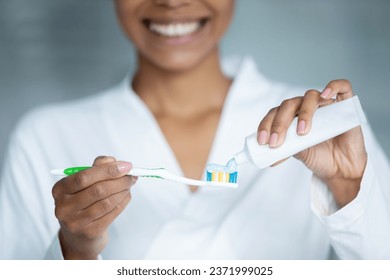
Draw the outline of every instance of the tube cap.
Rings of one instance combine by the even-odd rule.
[[[237,165],[239,165],[249,162],[249,160],[245,152],[246,151],[242,151],[238,153],[234,156],[234,160],[235,160]]]

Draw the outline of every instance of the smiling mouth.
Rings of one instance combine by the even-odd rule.
[[[148,19],[143,20],[143,24],[152,32],[160,36],[171,37],[181,37],[188,36],[197,32],[208,22],[208,18],[201,18],[203,19],[196,20],[179,22],[179,21],[174,22],[170,22],[164,23],[155,21]]]

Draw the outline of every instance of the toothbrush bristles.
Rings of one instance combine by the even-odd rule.
[[[211,172],[207,171],[207,181],[212,182],[232,183],[237,183],[237,172],[230,173],[228,172],[221,172],[215,171]]]

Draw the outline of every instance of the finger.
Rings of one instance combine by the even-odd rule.
[[[334,80],[328,83],[328,84],[325,88],[321,94],[321,97],[327,99],[336,97],[337,101],[339,101],[347,99],[353,96],[352,86],[350,82],[348,80],[344,80],[340,79],[341,80]]]
[[[85,224],[90,223],[104,216],[116,208],[117,205],[130,193],[129,190],[125,190],[118,193],[112,195],[108,197],[96,202],[90,206],[79,212],[79,215],[78,213],[80,223]]]
[[[262,120],[259,125],[258,130],[257,140],[260,145],[264,145],[268,143],[270,133],[269,133],[274,119],[277,113],[278,109],[277,106],[276,108],[272,108]]]
[[[113,162],[117,161],[116,160],[114,157],[110,156],[100,156],[96,157],[94,161],[93,166],[97,166]]]
[[[88,169],[79,172],[64,179],[68,180],[66,184],[67,188],[66,193],[71,194],[76,193],[89,187],[98,182],[115,179],[122,177],[128,174],[132,167],[132,164],[128,162],[117,161],[97,166],[94,166]]]
[[[325,99],[321,97],[320,96],[319,105],[318,103],[319,107],[323,107],[331,104],[335,102],[337,100],[330,98],[332,99]]]
[[[95,220],[89,224],[87,225],[86,229],[85,234],[87,237],[92,239],[100,236],[102,232],[106,231],[107,229],[110,225],[123,211],[130,201],[131,200],[131,196],[129,192],[128,192],[126,196],[115,206],[113,210],[108,213],[100,218]]]
[[[271,127],[269,142],[269,147],[278,147],[284,143],[287,131],[297,113],[299,107],[300,107],[303,97],[296,97],[294,98],[288,99],[282,102],[275,117]]]
[[[118,179],[99,182],[71,196],[73,207],[73,209],[77,210],[84,209],[90,206],[96,202],[108,197],[112,195],[123,191],[128,190],[135,184],[136,178],[132,176],[125,176]]]
[[[298,114],[297,132],[299,135],[303,135],[310,131],[312,123],[312,119],[315,112],[319,106],[320,98],[321,100],[320,93],[320,92],[316,90],[308,90],[305,94],[300,108]]]
[[[115,162],[116,160],[116,158],[111,156],[99,156],[97,157],[96,157],[92,166],[99,166],[108,163]],[[133,176],[131,176],[133,181],[136,182],[138,178],[139,177]]]

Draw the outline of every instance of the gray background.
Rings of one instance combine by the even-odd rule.
[[[310,87],[314,85],[321,87],[331,80],[337,78],[347,78],[352,81],[355,91],[360,97],[369,119],[380,142],[390,156],[389,103],[388,87],[390,58],[390,0],[296,0],[292,1],[272,0],[237,0],[237,12],[233,23],[223,43],[223,54],[250,54],[255,57],[261,71],[273,79],[297,85]],[[112,0],[0,0],[0,163],[3,159],[9,134],[20,116],[28,110],[44,103],[72,99],[88,95],[117,83],[134,64],[134,57],[131,46],[124,37],[117,25]]]

